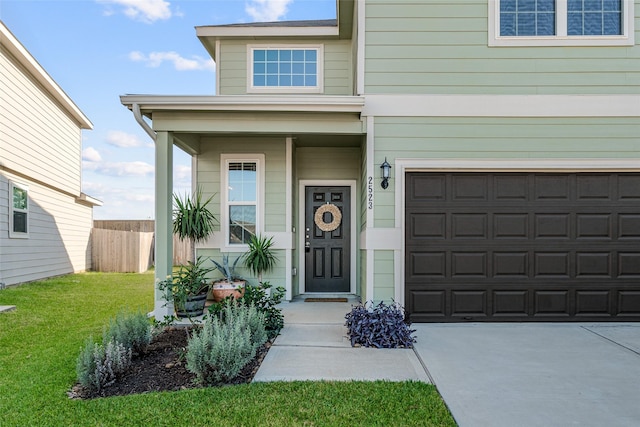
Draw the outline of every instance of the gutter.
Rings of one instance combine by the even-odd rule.
[[[156,139],[156,134],[146,121],[143,118],[141,112],[140,107],[138,103],[132,103],[132,109],[133,113],[136,120],[143,129],[151,138],[155,143]]]

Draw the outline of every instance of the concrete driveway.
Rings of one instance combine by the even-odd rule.
[[[635,426],[640,426],[640,324],[628,323],[566,324],[412,324],[418,335],[416,351],[459,425],[464,426]]]

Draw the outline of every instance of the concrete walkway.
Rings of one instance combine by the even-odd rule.
[[[409,349],[388,349],[352,348],[346,334],[344,315],[351,310],[352,304],[356,304],[355,300],[346,303],[322,302],[306,302],[298,300],[282,304],[283,312],[285,316],[285,326],[269,351],[253,381],[336,380],[388,380],[393,381],[416,380],[428,382],[428,377],[415,352]]]
[[[382,350],[350,347],[344,326],[344,316],[355,302],[341,303],[314,303],[298,300],[281,304],[285,315],[285,328],[276,340],[253,381],[330,380],[415,380],[428,382],[432,379],[459,425],[463,427],[488,426],[640,426],[640,323],[552,324],[413,324],[418,341],[414,350]]]

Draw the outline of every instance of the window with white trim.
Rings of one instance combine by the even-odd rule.
[[[28,187],[14,182],[10,182],[9,188],[11,200],[9,207],[9,238],[28,238],[29,224],[29,210]]]
[[[222,183],[225,190],[222,215],[223,223],[223,231],[225,235],[225,246],[247,245],[252,235],[260,232],[262,225],[263,210],[262,199],[264,180],[264,155],[222,155],[222,166]]]
[[[634,37],[633,0],[489,0],[489,46],[597,46],[634,45]]]
[[[323,89],[323,45],[293,45],[261,46],[248,46],[248,79],[247,86],[248,92],[293,93],[320,93]]]

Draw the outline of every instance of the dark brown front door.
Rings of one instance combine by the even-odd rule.
[[[640,173],[407,173],[406,218],[405,303],[413,321],[640,321]]]
[[[305,210],[305,292],[350,292],[350,187],[305,187]]]

